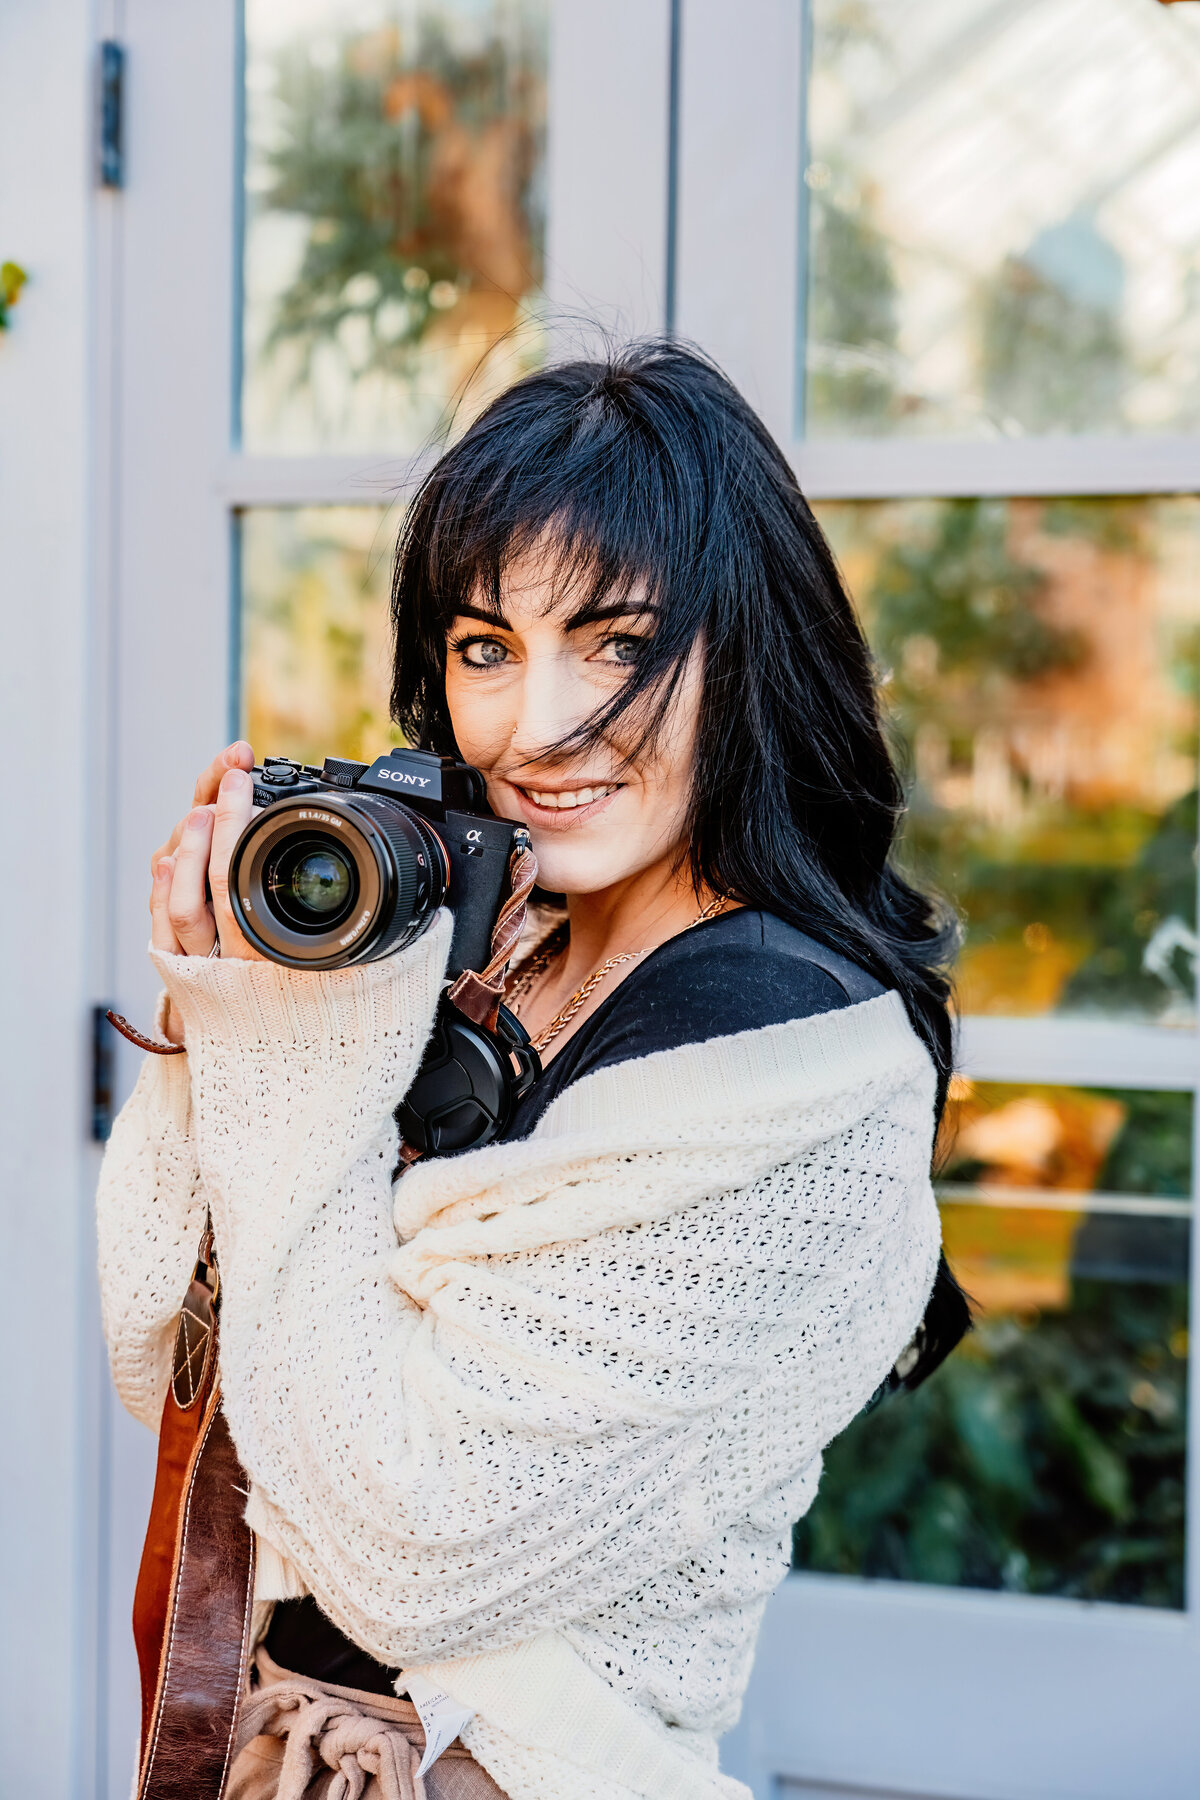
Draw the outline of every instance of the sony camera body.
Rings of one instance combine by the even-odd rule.
[[[268,958],[293,968],[330,969],[376,959],[401,948],[418,936],[443,903],[455,916],[449,973],[483,968],[489,960],[491,931],[504,891],[511,856],[525,828],[491,815],[482,774],[464,762],[418,750],[396,749],[369,764],[328,757],[320,768],[272,756],[253,770],[255,813],[234,849],[230,871],[230,899],[244,935]]]
[[[235,846],[230,865],[230,904],[244,936],[267,958],[294,969],[329,970],[378,959],[400,950],[421,934],[442,904],[454,915],[449,974],[484,970],[490,960],[492,927],[507,891],[511,854],[529,843],[525,828],[491,815],[480,771],[453,758],[398,748],[369,764],[328,757],[320,768],[273,756],[253,769],[255,812]],[[541,1069],[536,1052],[518,1021],[501,1005],[493,1030],[465,1016],[444,993],[421,1068],[397,1114],[408,1152],[426,1154],[473,1148],[498,1136]]]

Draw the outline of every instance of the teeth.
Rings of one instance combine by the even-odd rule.
[[[586,805],[603,798],[616,791],[618,783],[603,786],[587,787],[575,791],[551,792],[528,790],[532,799],[540,806],[551,809],[569,809]]]

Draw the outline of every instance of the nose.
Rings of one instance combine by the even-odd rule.
[[[544,758],[556,743],[568,736],[584,722],[590,710],[588,684],[573,676],[570,657],[550,652],[528,655],[515,698],[516,702],[510,749],[521,759],[531,761]]]

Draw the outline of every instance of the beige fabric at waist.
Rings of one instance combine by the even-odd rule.
[[[324,1683],[280,1669],[260,1646],[255,1653],[251,1687],[243,1703],[237,1746],[225,1800],[507,1800],[500,1788],[458,1740],[449,1746],[422,1779],[417,1772],[424,1745],[424,1730],[412,1702]]]

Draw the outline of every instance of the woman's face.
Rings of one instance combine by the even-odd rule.
[[[619,744],[604,744],[563,758],[551,748],[589,718],[619,690],[653,628],[653,616],[627,594],[607,605],[603,600],[581,621],[571,622],[571,596],[556,592],[553,565],[534,551],[511,564],[504,578],[500,617],[484,606],[468,606],[453,622],[447,641],[446,696],[460,754],[484,773],[494,813],[529,826],[544,888],[566,894],[594,894],[660,864],[675,864],[685,843],[700,694],[700,656],[692,653],[662,725],[629,765],[622,760]]]

